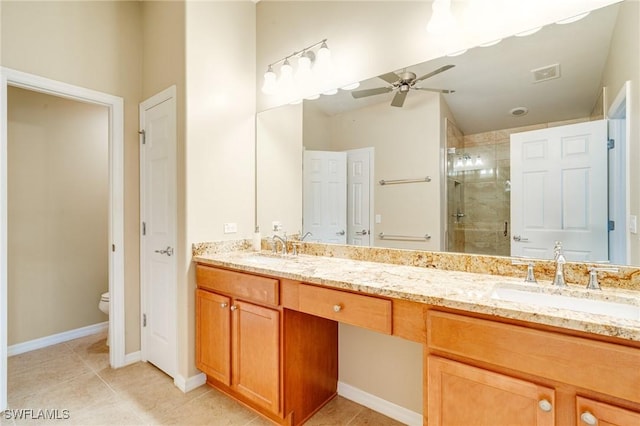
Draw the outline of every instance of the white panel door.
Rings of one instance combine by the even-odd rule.
[[[141,296],[142,318],[142,359],[152,363],[172,377],[176,374],[177,364],[176,321],[177,266],[175,253],[177,225],[176,182],[176,133],[175,94],[170,89],[140,104],[140,125],[144,132],[141,147],[141,214],[142,226],[141,249]]]
[[[511,135],[511,214],[512,230],[511,255],[552,259],[554,241],[562,241],[566,259],[573,261],[608,261],[607,142],[607,124],[605,120],[601,120],[520,133]]]
[[[371,180],[371,167],[374,156],[374,148],[366,148],[347,151],[347,236],[347,240],[348,244],[361,246],[371,246],[371,211],[372,207]]]
[[[313,241],[327,243],[345,244],[347,240],[346,232],[347,228],[347,186],[346,182],[347,156],[346,152],[310,151],[304,151],[303,184],[303,234],[309,232],[313,233],[308,240]]]

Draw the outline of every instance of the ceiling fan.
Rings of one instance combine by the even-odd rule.
[[[397,90],[391,103],[391,106],[398,107],[402,107],[405,101],[407,95],[410,90],[416,90],[429,91],[447,94],[455,92],[454,90],[433,89],[429,88],[415,87],[416,83],[434,76],[450,69],[456,66],[449,64],[441,67],[429,73],[417,78],[416,74],[405,70],[398,74],[392,72],[377,76],[391,85],[391,87],[383,87],[353,91],[351,93],[355,99],[382,94]]]

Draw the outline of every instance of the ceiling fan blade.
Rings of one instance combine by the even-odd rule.
[[[379,75],[378,78],[380,78],[389,83],[389,84],[393,84],[399,81],[400,77],[396,74],[392,72],[387,73],[382,75]]]
[[[398,91],[395,95],[391,103],[391,106],[398,107],[402,107],[405,101],[408,91],[403,91],[405,92]]]
[[[379,88],[367,89],[355,91],[350,92],[353,98],[357,99],[359,98],[371,96],[380,94],[387,93],[393,90],[393,88],[385,87],[381,87]]]
[[[427,91],[445,94],[455,93],[455,90],[440,89],[424,88],[417,87],[413,87],[412,89],[417,90]]]
[[[435,70],[416,79],[415,82],[420,81],[431,77],[455,67],[455,65],[450,64],[441,67]]]

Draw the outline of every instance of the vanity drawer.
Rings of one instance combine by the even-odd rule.
[[[243,299],[271,305],[279,305],[279,281],[275,279],[238,272],[231,271],[198,264],[196,267],[196,281],[199,288],[211,290]]]
[[[427,315],[427,344],[430,352],[444,352],[504,368],[558,381],[635,402],[640,402],[640,349],[553,332],[534,329],[522,326],[435,311],[429,311]]]
[[[298,290],[298,310],[306,313],[333,320],[370,329],[388,334],[392,334],[392,305],[390,300],[319,287],[310,285],[300,284]]]

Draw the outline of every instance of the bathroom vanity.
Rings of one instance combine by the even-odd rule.
[[[521,280],[515,278],[320,256],[274,256],[243,251],[195,255],[197,279],[196,312],[197,367],[207,374],[207,382],[279,424],[302,424],[336,394],[337,378],[338,321],[421,343],[424,348],[424,425],[492,424],[545,425],[640,425],[640,317],[634,317],[638,303],[638,292],[612,289],[596,294],[571,288],[563,292],[578,299],[598,298],[598,306],[612,302],[632,306],[628,317],[534,305],[497,298],[496,288],[522,289]],[[548,284],[539,284],[541,290],[555,292]]]

